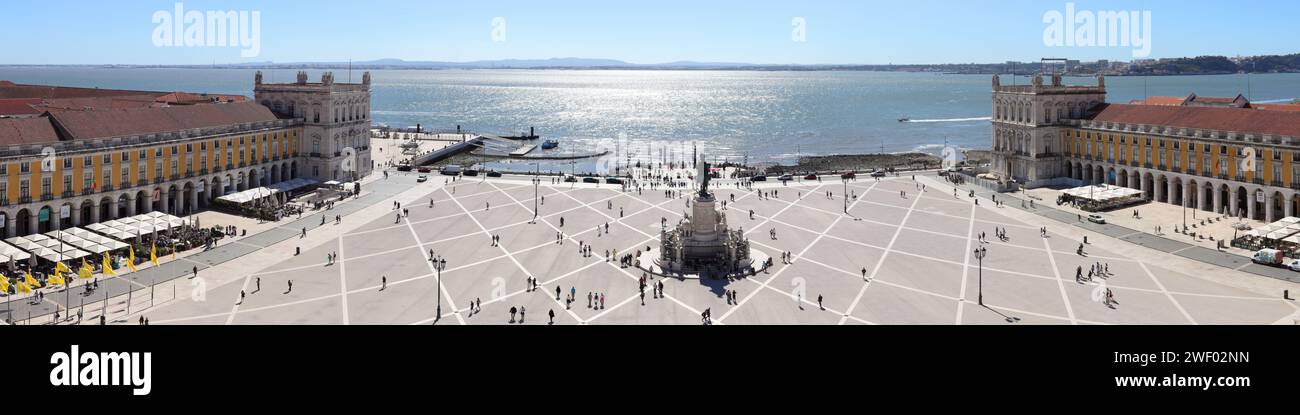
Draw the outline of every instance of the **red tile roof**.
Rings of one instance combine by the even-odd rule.
[[[68,134],[67,139],[80,139],[103,138],[167,132],[277,120],[276,116],[268,109],[256,103],[231,103],[185,106],[175,106],[160,108],[137,108],[114,110],[80,111],[60,111],[51,113],[54,122]]]
[[[21,145],[51,143],[59,141],[59,137],[51,123],[48,117],[37,117],[35,118],[24,118],[0,119],[0,145]]]
[[[43,98],[47,99],[58,98],[74,98],[134,95],[149,95],[154,96],[166,94],[162,92],[140,91],[74,87],[39,85],[33,85],[6,83],[0,85],[0,99],[23,98]]]
[[[1300,112],[1300,105],[1292,104],[1251,104],[1252,108],[1260,110],[1277,111],[1287,111]]]
[[[1094,121],[1162,126],[1193,129],[1227,131],[1257,134],[1269,134],[1281,136],[1300,137],[1300,111],[1275,111],[1251,109],[1211,107],[1109,104],[1102,104],[1094,109],[1095,115],[1089,118]]]
[[[1147,98],[1144,100],[1135,100],[1130,103],[1137,105],[1153,105],[1176,106],[1180,106],[1184,104],[1186,97],[1164,96],[1152,96]]]
[[[19,98],[15,99],[0,99],[0,116],[9,115],[29,116],[34,115],[38,115],[43,112],[32,105],[41,103],[41,99],[37,98]]]

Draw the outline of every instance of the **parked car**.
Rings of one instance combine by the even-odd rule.
[[[421,174],[423,175],[418,176],[417,181],[418,183],[422,183],[427,181],[429,176]]]
[[[779,177],[778,180],[785,182],[793,180],[793,179],[792,175],[786,174]]]
[[[1106,222],[1105,218],[1099,214],[1089,214],[1087,218],[1089,222],[1100,224],[1105,224]]]
[[[1292,260],[1287,264],[1287,268],[1293,271],[1295,271],[1300,272],[1300,259],[1295,259],[1297,260]]]
[[[463,171],[462,175],[465,176],[476,176],[480,173],[477,170],[469,169]]]
[[[619,178],[613,177],[609,177],[604,180],[608,184],[616,184],[620,185],[623,184],[623,180]]]
[[[458,165],[448,165],[443,167],[440,171],[441,174],[446,175],[453,175],[451,176],[457,175],[461,173],[461,167]]]
[[[488,177],[498,178],[502,176],[503,175],[499,172],[493,171],[489,172],[487,174]]]
[[[876,170],[871,173],[872,178],[873,177],[884,177],[886,176],[886,172],[881,170]]]
[[[1285,258],[1282,251],[1274,249],[1261,249],[1252,256],[1252,262],[1259,264],[1273,266],[1280,266],[1285,260]]]
[[[578,179],[574,176],[569,175],[571,176],[566,176],[563,181],[567,183],[574,183],[578,181]]]
[[[853,172],[848,172],[841,175],[842,180],[843,179],[852,179],[856,178],[856,174]]]
[[[412,167],[408,165],[400,165],[402,166],[398,166],[396,170],[400,172],[408,172],[412,171]]]
[[[431,171],[431,169],[427,167],[421,167],[417,169],[418,173],[430,173]]]
[[[756,175],[751,178],[751,181],[765,181],[767,180],[766,176],[760,175]]]
[[[584,177],[582,180],[583,183],[589,183],[598,184],[600,180],[594,177]]]
[[[818,178],[819,177],[815,174],[809,174],[805,176],[804,175],[804,180],[817,180]]]

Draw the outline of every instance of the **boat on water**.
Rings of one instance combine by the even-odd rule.
[[[557,140],[550,139],[552,140],[547,140],[542,143],[541,148],[545,150],[557,148],[559,144]]]
[[[898,122],[902,123],[911,121],[911,119],[907,117],[903,117],[898,119]]]

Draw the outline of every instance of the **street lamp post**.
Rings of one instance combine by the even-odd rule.
[[[847,185],[849,181],[848,176],[842,176],[842,181],[844,185],[844,194],[843,192],[844,200],[844,212],[847,216],[848,212],[849,214],[848,209],[849,205],[848,200],[848,194]]]
[[[974,250],[974,255],[977,259],[979,264],[978,283],[978,304],[982,306],[984,305],[982,298],[982,260],[986,255],[986,247],[981,247]]]
[[[438,299],[435,322],[441,319],[442,314],[441,309],[442,288],[441,277],[441,271],[446,267],[446,259],[440,259],[432,258],[433,265],[437,272],[438,288]]]
[[[535,224],[537,222],[539,215],[539,202],[538,204],[539,197],[540,175],[540,163],[533,163],[537,166],[536,171],[532,179],[532,183],[534,184],[534,216],[531,223]]]

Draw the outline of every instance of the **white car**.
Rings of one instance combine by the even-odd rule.
[[[1087,221],[1099,224],[1105,224],[1106,222],[1105,218],[1098,214],[1088,214]]]
[[[1300,272],[1300,259],[1293,259],[1286,265],[1289,270]]]

